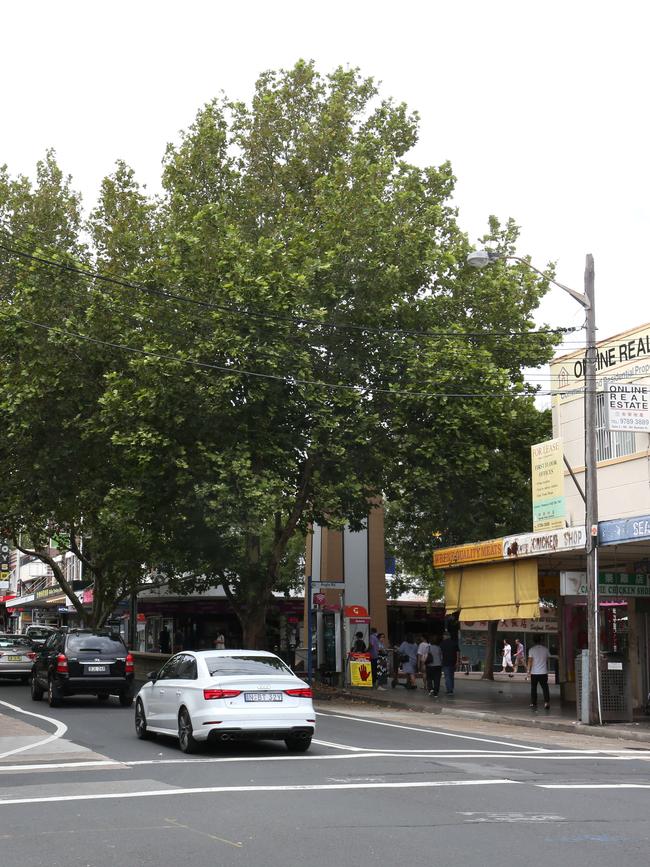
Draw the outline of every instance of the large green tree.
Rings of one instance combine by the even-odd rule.
[[[68,335],[50,331],[77,361],[82,394],[56,393],[56,407],[81,443],[71,491],[95,481],[78,514],[93,515],[92,551],[107,554],[111,526],[140,547],[140,563],[188,588],[222,583],[241,621],[246,644],[262,645],[269,596],[295,574],[296,550],[311,524],[361,526],[368,510],[386,496],[394,504],[406,533],[424,539],[432,528],[450,539],[481,523],[507,522],[526,474],[520,447],[540,422],[520,370],[548,360],[555,335],[534,333],[532,314],[547,284],[524,266],[497,266],[486,276],[465,267],[468,244],[451,201],[454,179],[449,165],[421,168],[405,161],[417,138],[418,118],[403,105],[380,98],[375,83],[355,70],[338,69],[325,77],[304,61],[289,70],[262,74],[249,105],[217,98],[201,109],[192,125],[165,154],[162,198],[148,201],[123,164],[106,182],[88,226],[88,250],[73,231],[67,248],[55,237],[26,239],[17,225],[11,232],[30,249],[49,250],[63,262],[91,263],[114,283],[7,259],[13,316],[24,314],[34,293],[42,305],[31,317],[53,321],[46,308],[49,279],[67,285],[62,294],[82,300],[56,312]],[[40,407],[10,364],[5,406],[20,392],[24,410],[36,418]],[[490,223],[489,240],[504,253],[514,252],[517,227]],[[34,371],[42,393],[53,376],[70,387],[70,378],[50,352],[46,368]],[[11,339],[36,341],[34,326],[25,325]],[[65,467],[64,444],[55,438],[47,441]],[[15,477],[22,480],[31,446],[27,443]],[[1,434],[11,457],[17,428]],[[60,514],[59,500],[50,498],[50,514]]]

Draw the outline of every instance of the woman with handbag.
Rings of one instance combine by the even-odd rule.
[[[403,673],[407,675],[406,689],[416,689],[415,676],[417,669],[417,656],[418,646],[415,642],[412,634],[408,633],[399,647],[398,651],[400,663],[400,667]]]

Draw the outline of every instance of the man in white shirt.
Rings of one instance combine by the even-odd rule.
[[[531,695],[530,708],[537,708],[537,685],[540,684],[543,692],[545,709],[550,709],[550,696],[548,684],[548,665],[549,651],[547,647],[543,644],[540,636],[535,636],[533,644],[528,653],[527,671],[530,677],[531,687]]]

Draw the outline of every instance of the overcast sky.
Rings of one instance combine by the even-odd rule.
[[[429,0],[425,2],[367,0],[238,0],[234,2],[143,0],[4,0],[0,6],[0,61],[1,67],[0,163],[7,163],[12,174],[30,173],[47,147],[54,147],[64,171],[71,173],[88,207],[117,157],[127,161],[150,190],[157,191],[164,145],[190,124],[199,106],[223,89],[229,97],[249,99],[256,76],[264,69],[292,66],[298,58],[314,59],[324,73],[343,63],[355,66],[382,81],[382,94],[404,102],[421,113],[421,138],[410,159],[422,165],[450,160],[458,180],[456,198],[462,226],[473,240],[484,231],[488,214],[513,218],[523,227],[519,254],[530,254],[539,268],[554,259],[559,281],[582,290],[585,253],[595,256],[598,335],[602,338],[650,320],[647,259],[650,222],[648,133],[649,3],[626,0],[611,2],[496,0]],[[539,318],[554,325],[581,325],[585,317],[580,307],[558,289],[551,290]]]

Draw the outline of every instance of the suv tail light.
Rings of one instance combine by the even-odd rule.
[[[67,657],[61,653],[57,655],[56,664],[56,669],[57,673],[61,673],[68,674],[68,662]]]
[[[206,688],[203,692],[205,700],[209,700],[227,698],[233,698],[241,694],[241,690],[214,689]]]
[[[309,687],[304,687],[302,688],[288,689],[284,691],[286,695],[294,697],[308,698],[312,698],[312,689]]]
[[[132,654],[128,653],[126,657],[125,664],[125,674],[134,674],[134,659]]]

